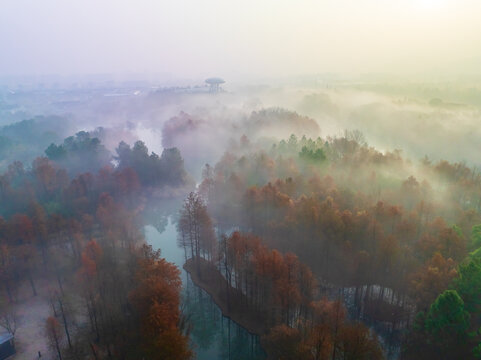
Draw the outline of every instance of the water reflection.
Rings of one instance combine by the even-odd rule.
[[[259,360],[266,358],[260,346],[258,336],[253,335],[237,324],[224,316],[218,307],[207,293],[193,283],[186,271],[182,270],[184,312],[191,322],[192,327],[190,337],[197,360]],[[162,256],[182,268],[185,258],[183,249],[179,248],[176,243],[177,233],[175,225],[169,218],[164,230],[161,234],[154,226],[145,226],[145,235],[148,242],[156,249],[160,248]]]

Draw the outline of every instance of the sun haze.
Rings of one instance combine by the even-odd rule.
[[[257,1],[249,0],[238,2],[218,0],[191,1],[187,0],[171,1],[119,1],[115,0],[71,2],[56,0],[33,1],[21,0],[3,0],[0,15],[0,75],[41,74],[124,73],[165,73],[186,77],[197,77],[207,73],[220,73],[234,78],[245,74],[273,76],[325,72],[452,73],[474,73],[481,58],[481,43],[481,2],[470,0],[409,0],[405,1],[369,0],[320,0],[271,0]]]

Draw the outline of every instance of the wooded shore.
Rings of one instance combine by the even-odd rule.
[[[247,300],[243,293],[229,285],[226,280],[215,266],[201,257],[197,266],[193,259],[188,259],[183,267],[190,275],[194,284],[198,286],[208,293],[216,304],[221,310],[223,315],[231,319],[251,333],[260,336],[264,335],[268,330],[263,318],[257,313],[255,313],[246,306]]]

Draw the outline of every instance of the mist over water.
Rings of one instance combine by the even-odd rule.
[[[245,359],[258,360],[265,359],[265,355],[260,346],[258,337],[250,333],[229,318],[223,316],[221,311],[206,292],[194,284],[187,272],[183,269],[182,274],[183,289],[182,294],[185,306],[183,310],[185,315],[191,320],[191,343],[196,352],[196,358],[200,360],[237,360]],[[155,249],[160,249],[163,257],[168,261],[173,262],[181,269],[185,261],[184,250],[177,246],[177,230],[170,217],[164,231],[160,233],[152,226],[146,226],[144,230],[146,239]]]
[[[472,0],[408,0],[401,2],[370,0],[277,0],[230,2],[219,0],[113,1],[3,0],[0,14],[0,353],[9,352],[14,360],[44,357],[61,360],[102,359],[248,360],[267,359],[331,360],[432,359],[473,359],[481,357],[481,163],[479,155],[481,134],[481,2]]]

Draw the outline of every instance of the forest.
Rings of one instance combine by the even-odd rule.
[[[48,157],[38,157],[27,167],[18,161],[11,164],[1,178],[1,278],[3,294],[2,301],[1,326],[13,334],[20,325],[17,305],[23,295],[21,283],[28,283],[33,297],[38,295],[38,282],[42,282],[42,291],[47,293],[51,315],[45,321],[45,339],[49,348],[59,359],[112,358],[136,359],[140,357],[171,359],[191,358],[186,333],[187,327],[180,309],[180,279],[179,270],[160,256],[160,250],[154,250],[144,242],[140,224],[140,216],[146,203],[145,197],[151,196],[155,189],[170,186],[177,188],[185,186],[188,181],[178,149],[165,149],[161,157],[154,154],[149,155],[146,146],[139,140],[132,149],[124,143],[118,144],[118,164],[115,168],[102,162],[107,152],[96,138],[91,138],[84,132],[66,139],[63,145],[57,147],[53,144],[45,150]],[[82,172],[78,158],[95,172]],[[155,181],[138,175],[134,168],[141,174],[156,174]],[[48,286],[44,288],[42,280],[47,280]]]
[[[355,129],[321,137],[322,125],[314,119],[291,110],[270,107],[237,116],[237,122],[218,123],[217,115],[191,115],[183,111],[167,120],[161,128],[161,153],[151,152],[134,127],[99,126],[69,135],[69,120],[62,129],[51,125],[63,117],[38,117],[1,127],[0,132],[13,141],[6,142],[0,182],[0,236],[1,258],[0,327],[16,337],[18,353],[67,359],[208,359],[213,346],[218,346],[218,359],[464,359],[481,357],[481,174],[475,165],[422,156],[414,159],[399,149],[382,151],[369,144],[363,131]],[[154,234],[166,234],[165,244],[156,242]],[[38,141],[33,134],[40,131],[51,136]],[[208,144],[209,134],[217,127],[212,137],[223,141]],[[177,258],[171,256],[172,247],[179,250]],[[236,336],[231,333],[231,321],[235,324]],[[30,150],[17,154],[18,147]],[[37,341],[27,340],[36,333]],[[279,135],[266,136],[272,130]]]
[[[192,259],[191,270],[200,273],[215,266],[233,292],[224,302],[244,302],[244,308],[266,327],[265,347],[279,349],[280,344],[296,344],[281,351],[286,358],[334,358],[371,359],[380,356],[379,345],[362,324],[369,324],[378,331],[388,349],[395,344],[401,348],[401,358],[466,358],[479,356],[479,288],[476,284],[480,275],[479,240],[480,225],[479,200],[480,173],[461,163],[433,162],[426,158],[416,164],[402,157],[399,152],[383,154],[366,145],[360,133],[347,131],[343,137],[314,140],[293,135],[268,149],[256,149],[243,139],[243,153],[238,155],[226,153],[214,167],[206,165],[197,195],[191,194],[185,203],[179,223],[179,243],[186,248],[186,255]],[[319,311],[329,318],[330,300],[345,308],[329,330],[329,321],[318,315]],[[212,222],[220,233],[232,233],[217,240],[212,236]],[[343,342],[356,335],[356,344],[362,349],[352,349]],[[320,323],[324,326],[323,335],[318,334]]]
[[[164,0],[0,1],[0,360],[481,360],[481,125],[481,1],[465,0],[306,0],[286,1]]]

